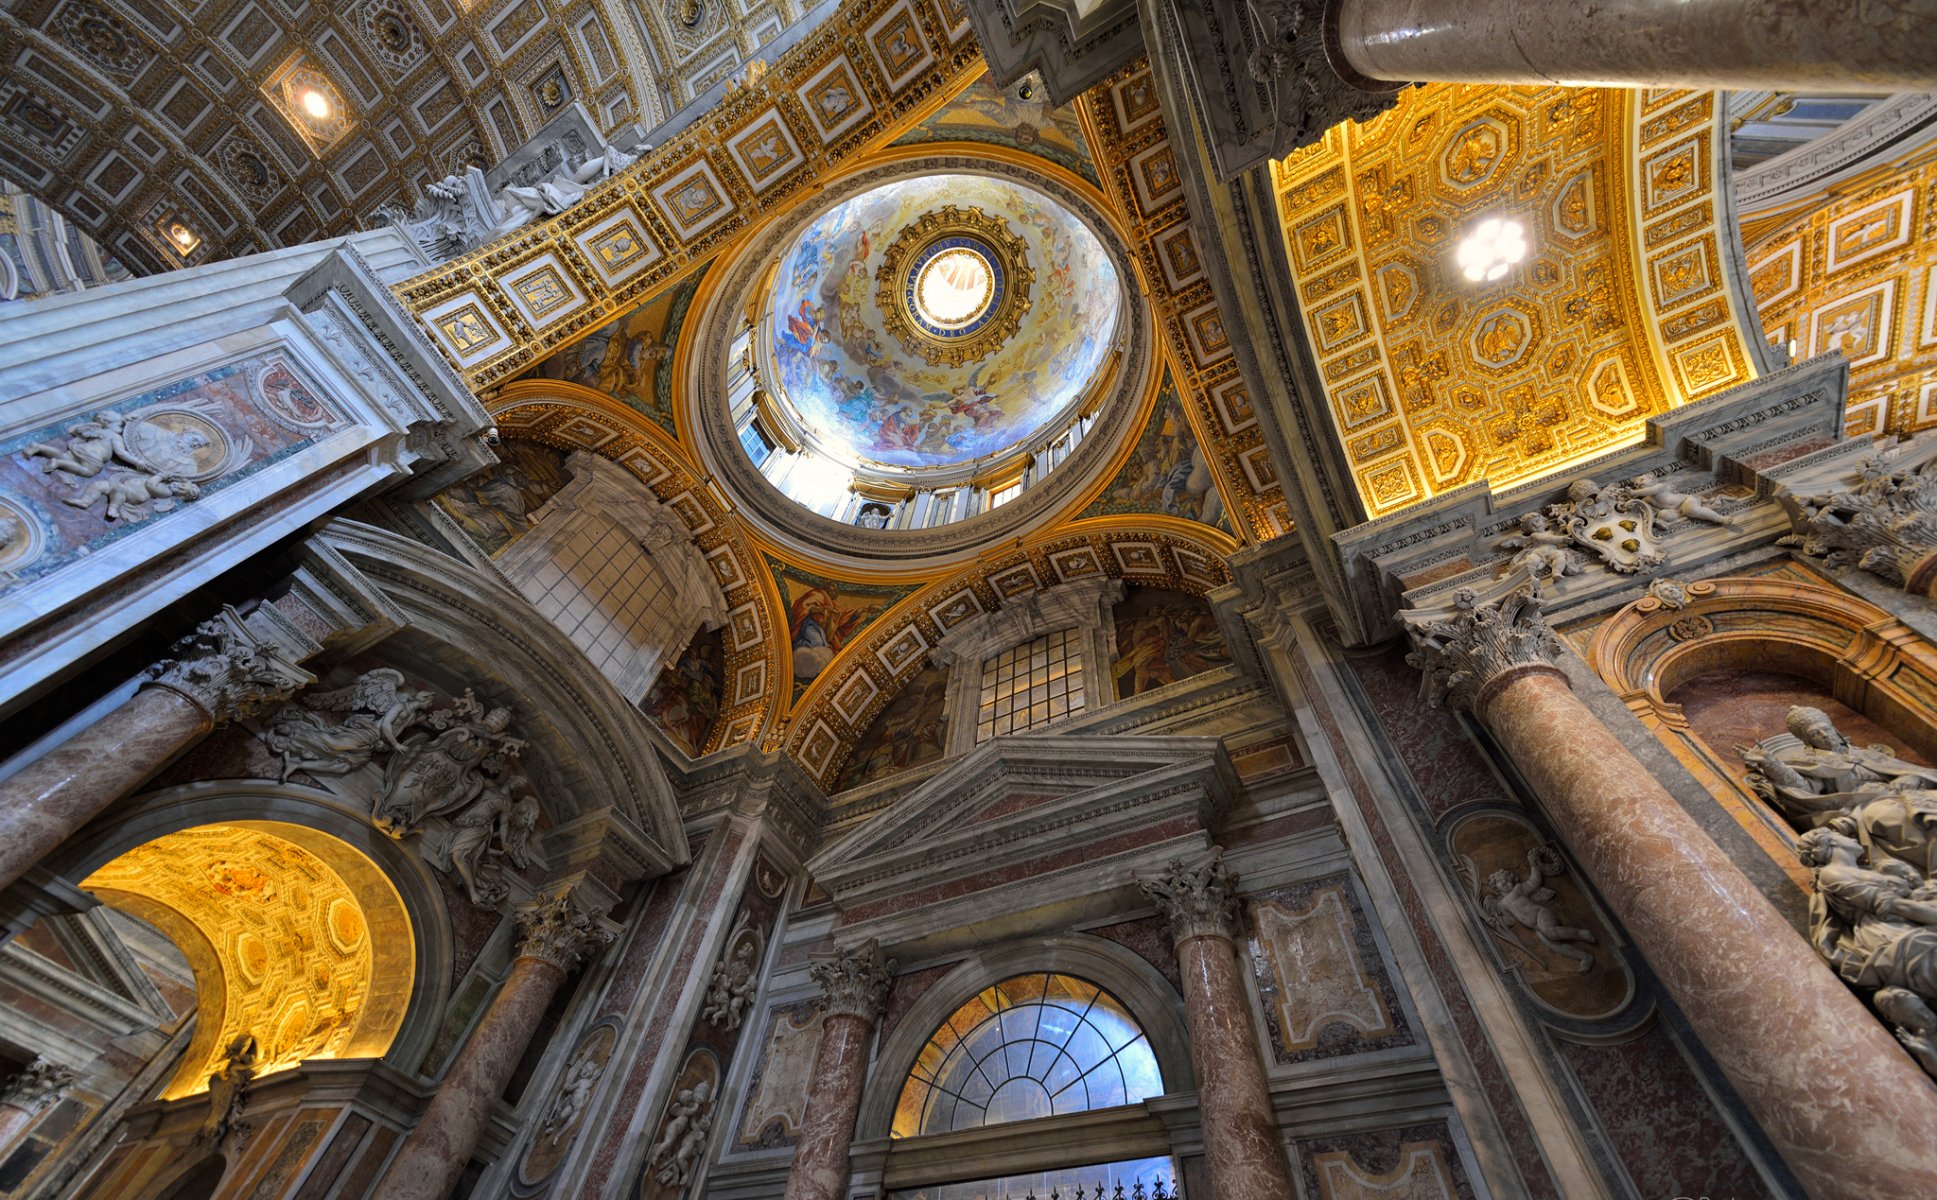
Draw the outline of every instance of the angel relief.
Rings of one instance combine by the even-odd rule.
[[[1574,973],[1585,973],[1595,965],[1593,955],[1580,947],[1579,943],[1594,944],[1597,939],[1591,930],[1562,924],[1550,908],[1557,894],[1545,885],[1545,879],[1561,872],[1563,863],[1550,847],[1534,845],[1527,854],[1525,878],[1503,867],[1488,875],[1480,905],[1487,924],[1500,937],[1534,959],[1541,957],[1521,938],[1518,929],[1530,930],[1544,948],[1570,962]]]
[[[395,839],[414,839],[419,853],[437,869],[456,875],[474,905],[491,906],[503,901],[509,890],[502,879],[506,860],[518,869],[529,865],[529,841],[543,813],[517,763],[525,743],[507,734],[513,712],[505,707],[486,709],[470,689],[443,708],[432,691],[409,688],[401,671],[379,667],[362,674],[349,686],[297,698],[277,711],[266,721],[262,739],[282,760],[281,779],[286,782],[299,771],[340,794],[354,796],[370,804],[370,823]]]

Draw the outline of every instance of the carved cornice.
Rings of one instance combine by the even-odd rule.
[[[296,691],[314,681],[314,677],[291,660],[283,646],[256,636],[233,606],[225,606],[219,615],[201,623],[194,632],[173,645],[170,656],[147,668],[147,686],[162,687],[177,692],[201,708],[215,725],[255,714],[292,696]]]
[[[1161,874],[1141,877],[1136,881],[1171,927],[1173,939],[1179,943],[1194,937],[1217,937],[1235,941],[1240,929],[1235,877],[1228,872],[1220,848],[1212,847],[1207,857],[1193,863],[1180,858],[1172,859]]]
[[[617,931],[607,926],[586,910],[570,892],[539,899],[516,914],[518,940],[515,957],[539,959],[566,971],[611,943]]]
[[[1481,603],[1474,591],[1462,588],[1455,594],[1451,616],[1430,618],[1422,614],[1401,614],[1415,649],[1407,656],[1408,664],[1424,672],[1423,695],[1432,705],[1471,710],[1483,718],[1485,705],[1504,683],[1534,670],[1559,674],[1560,639],[1545,621],[1537,595],[1529,588],[1518,589],[1497,602]]]
[[[872,1024],[880,1015],[896,964],[894,959],[883,957],[878,940],[870,939],[861,945],[810,965],[810,974],[822,990],[824,1011],[829,1016],[844,1015],[857,1017]]]

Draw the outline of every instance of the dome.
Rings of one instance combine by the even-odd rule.
[[[813,220],[782,252],[768,301],[765,376],[804,434],[823,454],[851,465],[916,470],[953,467],[1002,454],[1041,431],[1077,404],[1099,376],[1112,347],[1123,301],[1118,269],[1095,234],[1070,209],[1031,187],[984,175],[938,174],[893,181],[853,196]]]

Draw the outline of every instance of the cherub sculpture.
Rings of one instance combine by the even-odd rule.
[[[252,1132],[251,1126],[240,1116],[247,1104],[248,1090],[258,1068],[259,1048],[256,1037],[245,1032],[232,1039],[217,1067],[208,1079],[210,1108],[196,1141],[211,1146],[220,1146],[227,1142],[233,1151],[245,1147]]]
[[[568,1066],[558,1094],[547,1112],[539,1131],[539,1140],[554,1142],[571,1132],[588,1105],[591,1094],[605,1067],[605,1062],[598,1057],[594,1047],[588,1046],[577,1055]]]
[[[405,689],[403,673],[391,668],[379,668],[362,674],[349,686],[308,696],[277,711],[264,734],[266,743],[284,759],[280,778],[285,781],[298,770],[316,774],[343,775],[365,764],[381,749],[402,750],[401,736],[435,700],[432,691]],[[318,712],[349,713],[348,719],[333,725],[317,717]]]
[[[1630,493],[1652,504],[1660,517],[1670,521],[1686,518],[1723,526],[1735,524],[1733,519],[1710,506],[1699,497],[1678,491],[1665,479],[1658,478],[1651,474],[1644,474],[1627,481]]]
[[[1549,520],[1545,515],[1535,512],[1521,517],[1521,533],[1499,540],[1498,548],[1517,552],[1499,574],[1503,576],[1523,568],[1537,588],[1567,576],[1579,574],[1585,569],[1581,556],[1571,548],[1573,541],[1567,534],[1553,531]]]
[[[97,502],[105,500],[105,517],[109,520],[138,521],[155,514],[171,511],[179,501],[191,501],[200,498],[200,488],[196,483],[177,474],[141,474],[123,472],[93,479],[72,496],[62,497],[63,503],[79,508],[90,508]]]
[[[710,981],[702,1017],[708,1024],[718,1024],[728,1031],[738,1028],[747,1010],[751,1005],[755,988],[754,973],[755,943],[753,937],[740,937],[728,957],[718,963]]]
[[[679,1091],[670,1107],[666,1123],[647,1160],[658,1167],[656,1177],[664,1186],[681,1187],[690,1179],[692,1169],[703,1149],[712,1121],[712,1086],[710,1081],[702,1079],[689,1088]]]
[[[1585,973],[1593,967],[1593,954],[1569,943],[1596,943],[1596,936],[1588,929],[1562,925],[1549,907],[1556,894],[1544,885],[1545,878],[1560,873],[1564,866],[1558,856],[1548,847],[1536,846],[1528,850],[1526,879],[1521,880],[1509,869],[1496,870],[1488,877],[1481,905],[1486,922],[1496,933],[1531,956],[1533,952],[1520,938],[1515,927],[1531,928],[1540,942],[1549,949],[1573,962],[1575,973]]]

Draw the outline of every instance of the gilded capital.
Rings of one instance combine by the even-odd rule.
[[[1212,936],[1235,940],[1240,928],[1235,880],[1229,872],[1218,850],[1214,849],[1209,857],[1193,865],[1181,858],[1171,860],[1160,875],[1138,877],[1138,883],[1169,924],[1175,941],[1180,942],[1192,937]]]
[[[0,1104],[4,1104],[29,1112],[37,1111],[59,1095],[75,1078],[73,1072],[44,1058],[37,1058],[0,1086]]]
[[[1519,588],[1498,601],[1481,602],[1471,589],[1460,589],[1454,596],[1454,609],[1450,617],[1406,618],[1405,624],[1414,647],[1406,662],[1423,672],[1422,693],[1431,705],[1480,711],[1493,686],[1530,668],[1555,672],[1562,644],[1543,616],[1537,594],[1530,588]]]
[[[614,940],[616,934],[583,908],[570,894],[566,893],[537,900],[516,912],[518,937],[516,957],[540,959],[567,971]]]
[[[170,656],[147,668],[147,686],[164,687],[186,697],[205,711],[216,725],[255,714],[292,696],[315,679],[292,660],[280,645],[255,635],[232,606],[225,606],[218,616],[202,622],[195,631],[172,646]]]
[[[895,965],[895,960],[883,956],[877,939],[870,939],[865,943],[810,965],[810,974],[823,991],[823,1008],[828,1015],[852,1015],[872,1023],[881,1013]]]

